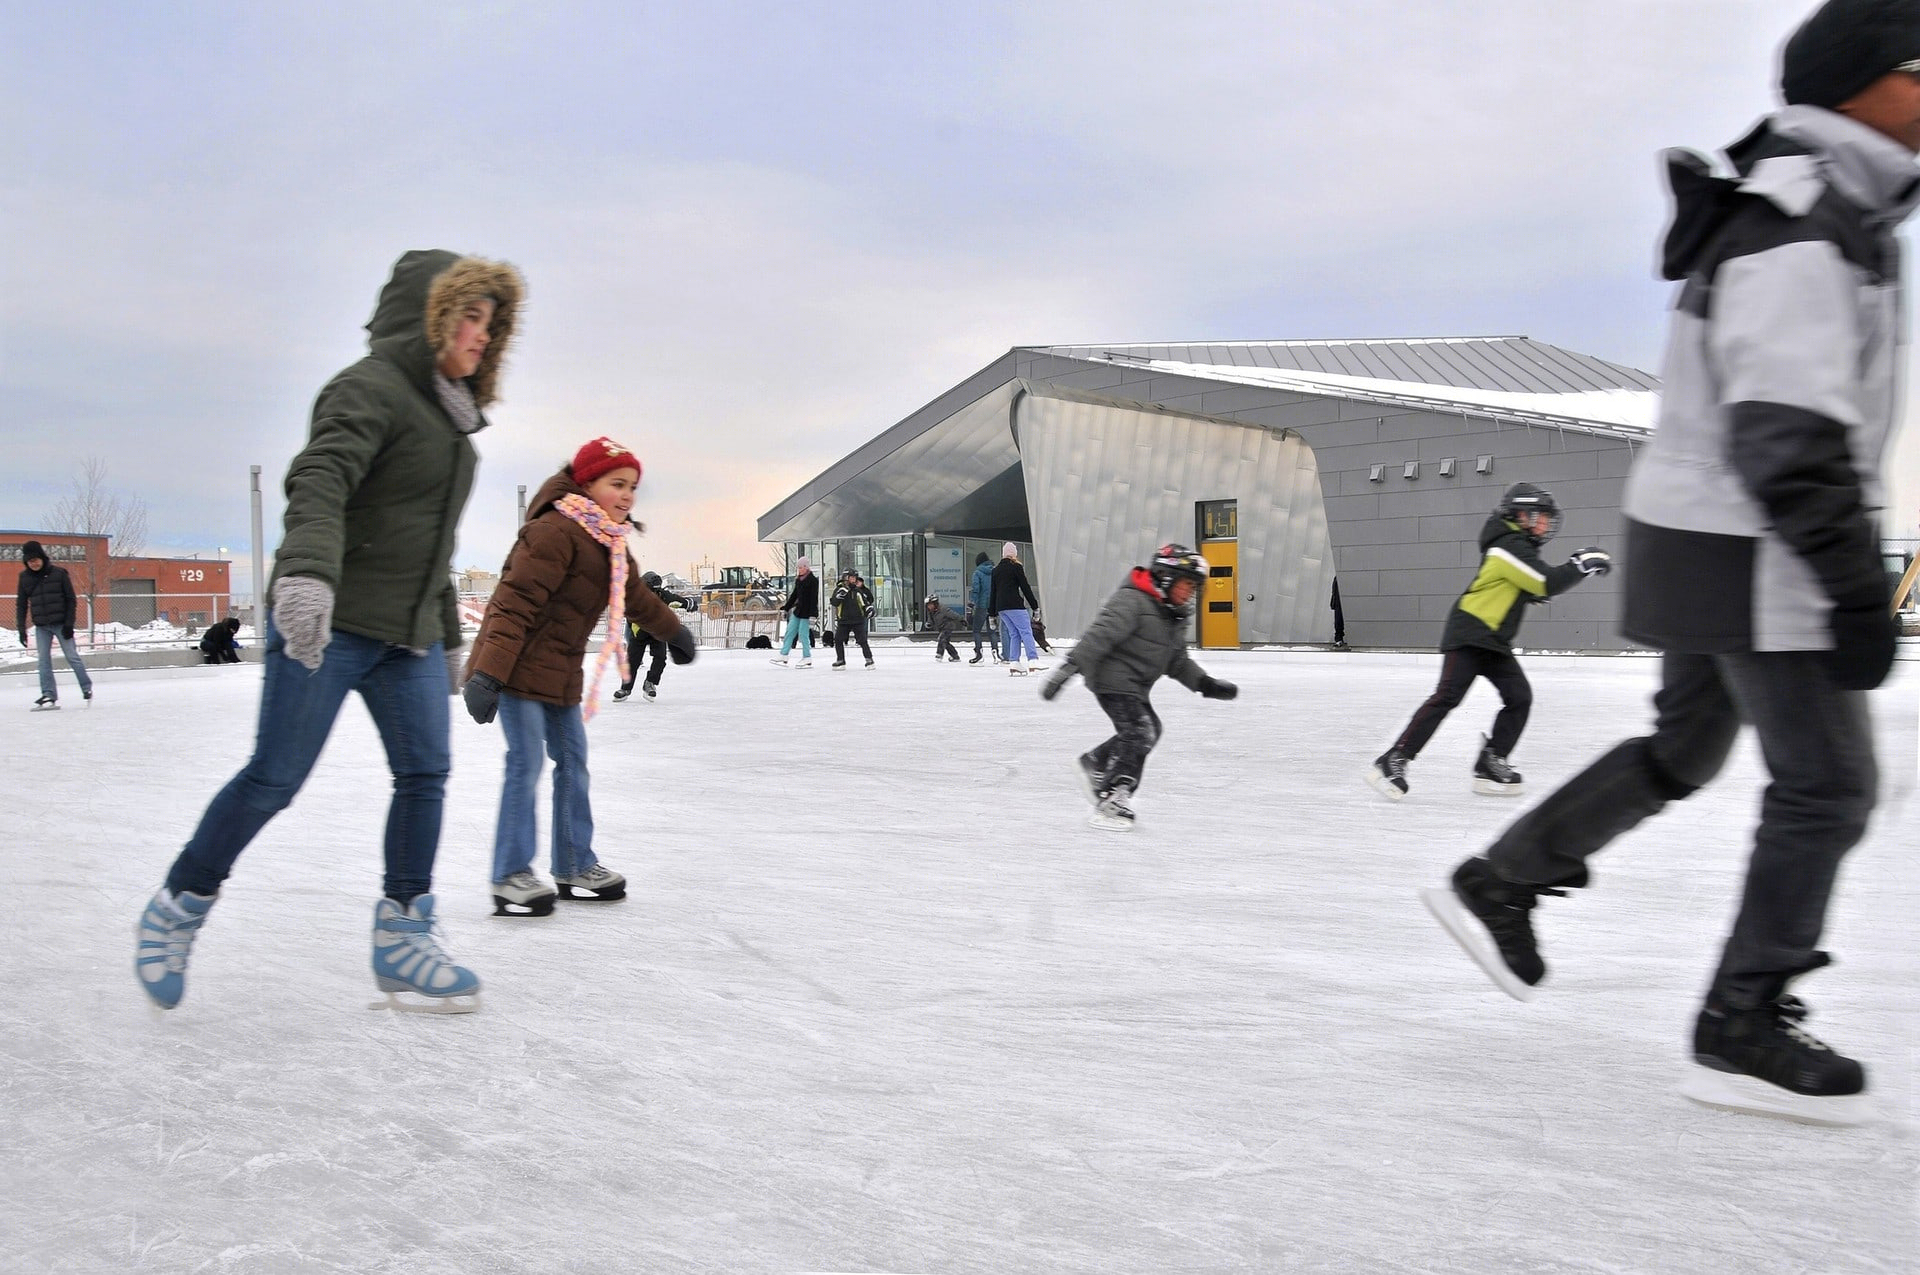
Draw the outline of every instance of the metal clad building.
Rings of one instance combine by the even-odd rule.
[[[913,627],[912,605],[953,543],[1020,541],[1052,631],[1075,635],[1127,571],[1165,540],[1198,543],[1215,567],[1198,634],[1203,646],[1327,641],[1331,636],[1330,585],[1337,576],[1352,645],[1428,648],[1480,557],[1476,537],[1504,487],[1520,480],[1550,487],[1567,513],[1550,558],[1590,543],[1620,552],[1619,502],[1634,448],[1649,435],[1659,383],[1649,374],[1521,337],[1498,338],[1017,347],[839,462],[760,519],[759,535],[828,562],[862,539],[886,542],[886,561],[912,564],[891,603],[903,627]],[[1536,609],[1522,635],[1527,646],[1563,649],[1618,648],[1616,577],[1603,578]]]

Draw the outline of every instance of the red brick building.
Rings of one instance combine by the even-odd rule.
[[[20,551],[27,540],[38,540],[46,549],[51,561],[69,571],[78,600],[77,629],[111,622],[137,629],[160,619],[178,628],[200,628],[226,616],[230,610],[230,563],[222,559],[113,557],[106,537],[67,533],[0,530],[0,598],[14,599],[23,565]],[[11,627],[15,618],[9,604],[3,620]]]

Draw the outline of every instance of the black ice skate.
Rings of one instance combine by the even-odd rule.
[[[629,686],[622,686],[613,693],[612,698],[614,701],[618,702],[627,700],[631,693],[632,688]]]
[[[984,658],[982,654],[976,653],[977,654],[967,661],[970,664],[980,664]]]
[[[614,901],[624,898],[627,884],[623,876],[598,864],[584,872],[569,876],[556,876],[555,884],[562,898],[570,900],[599,901]]]
[[[1135,815],[1130,805],[1131,789],[1123,785],[1102,796],[1089,819],[1090,826],[1113,831],[1132,831],[1135,826]]]
[[[1406,769],[1410,759],[1395,749],[1391,749],[1375,760],[1365,777],[1368,784],[1390,800],[1400,801],[1408,794],[1409,786],[1406,776]]]
[[[1079,756],[1076,760],[1076,769],[1083,785],[1083,790],[1090,804],[1097,807],[1100,802],[1106,786],[1106,775],[1090,752]]]
[[[657,684],[653,682],[649,681],[642,683],[641,690],[646,700],[651,701],[657,699]]]
[[[1522,775],[1510,765],[1505,757],[1492,752],[1489,740],[1483,735],[1481,749],[1473,771],[1473,791],[1480,795],[1517,796],[1523,792]]]
[[[58,710],[60,706],[54,697],[43,696],[35,700],[30,711],[53,711]]]
[[[1531,1000],[1546,971],[1532,931],[1530,914],[1540,894],[1564,896],[1564,890],[1508,882],[1498,877],[1484,857],[1465,860],[1453,874],[1451,888],[1431,888],[1420,891],[1426,906],[1443,927],[1501,989],[1520,1001]]]
[[[557,895],[555,890],[530,870],[522,870],[491,886],[495,916],[542,917],[552,913]]]
[[[1783,995],[1754,1009],[1737,1010],[1712,993],[1697,1020],[1694,1035],[1695,1066],[1682,1086],[1683,1095],[1705,1105],[1817,1124],[1854,1126],[1870,1117],[1863,1067],[1856,1061],[1839,1054],[1799,1026],[1809,1010],[1796,996]]]

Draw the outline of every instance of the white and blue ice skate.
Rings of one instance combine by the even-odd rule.
[[[164,1010],[176,1007],[184,995],[185,975],[191,946],[217,896],[203,896],[189,892],[173,893],[163,885],[147,904],[136,927],[136,970],[142,987],[157,1008]]]
[[[435,935],[434,896],[418,895],[407,908],[385,897],[376,905],[373,930],[372,965],[377,986],[386,999],[374,1002],[368,1008],[430,1013],[468,1013],[479,1009],[480,980],[469,970],[454,963],[440,947]]]

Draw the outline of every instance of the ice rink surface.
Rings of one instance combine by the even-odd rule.
[[[545,920],[490,919],[487,882],[503,737],[460,716],[437,886],[449,949],[485,980],[485,1010],[462,1018],[370,1013],[369,938],[388,776],[365,710],[350,703],[310,784],[241,860],[195,949],[185,1003],[164,1017],[149,1008],[130,968],[135,917],[206,803],[250,752],[257,667],[100,673],[97,705],[32,715],[33,678],[0,677],[0,753],[6,760],[4,1000],[0,1000],[0,1270],[12,1272],[1212,1272],[1887,1272],[1915,1270],[1920,973],[1920,802],[1914,802],[1917,667],[1875,696],[1884,800],[1872,833],[1845,864],[1826,938],[1838,965],[1803,981],[1815,1033],[1866,1061],[1879,1119],[1853,1131],[1816,1128],[1698,1108],[1676,1095],[1691,1022],[1736,897],[1761,783],[1750,737],[1719,782],[1600,856],[1593,890],[1543,902],[1538,925],[1551,974],[1532,1005],[1501,996],[1430,920],[1415,897],[1525,806],[1469,792],[1468,768],[1496,701],[1482,683],[1412,769],[1409,800],[1387,804],[1359,776],[1431,688],[1438,659],[1262,653],[1203,654],[1243,695],[1218,705],[1162,683],[1166,738],[1151,760],[1133,835],[1091,830],[1071,764],[1106,722],[1078,683],[1052,705],[995,666],[935,665],[927,647],[894,644],[873,671],[777,670],[760,653],[720,652],[668,673],[658,703],[609,704],[590,726],[599,853],[632,881],[623,903],[567,905]],[[1515,760],[1536,796],[1645,722],[1655,663],[1637,658],[1529,658],[1536,712]]]

